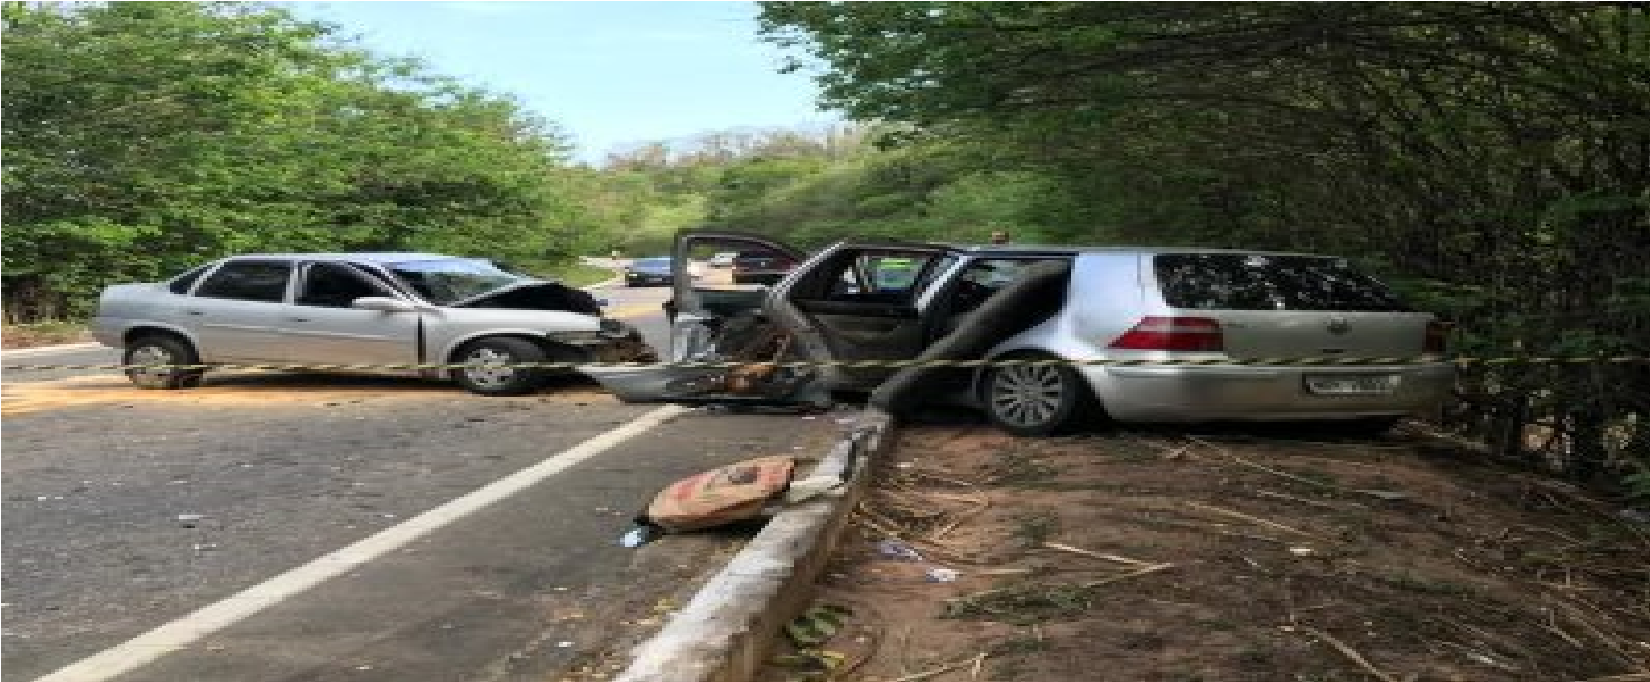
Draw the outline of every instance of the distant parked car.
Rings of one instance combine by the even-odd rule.
[[[1410,308],[1383,284],[1332,256],[1236,250],[841,242],[816,254],[766,292],[678,286],[672,332],[674,360],[773,359],[773,352],[830,362],[912,359],[942,341],[983,359],[1108,360],[1141,362],[1130,366],[1009,365],[948,372],[924,389],[931,399],[974,406],[1007,431],[1024,435],[1051,434],[1089,419],[1128,422],[1271,421],[1320,420],[1367,432],[1384,430],[1407,414],[1440,404],[1453,385],[1454,367],[1444,356],[1444,328],[1433,315]],[[813,370],[781,368],[765,373],[766,384],[719,369],[676,366],[591,372],[626,400],[704,404],[803,402],[810,384],[834,391],[868,391],[899,371],[894,367],[828,365]],[[679,254],[703,240],[725,248],[736,244],[801,259],[800,252],[760,236],[698,231],[680,234]],[[992,329],[969,314],[995,303]],[[795,341],[763,346],[761,328]],[[1314,360],[1291,366],[1248,364],[1250,360]],[[1356,357],[1376,361],[1338,367],[1332,359]],[[1196,365],[1154,364],[1196,360]]]
[[[777,251],[769,249],[751,249],[738,252],[733,261],[732,281],[736,284],[775,284],[794,268],[798,262],[796,257],[785,251]]]
[[[667,257],[634,259],[625,271],[625,282],[627,286],[635,287],[640,286],[670,286],[673,280],[672,258]]]
[[[127,370],[128,377],[141,388],[174,389],[198,385],[204,371],[160,366],[228,363],[355,364],[466,364],[451,371],[386,369],[373,372],[451,379],[476,394],[516,395],[535,391],[547,376],[546,370],[511,368],[509,364],[534,362],[651,359],[653,354],[635,329],[619,320],[603,317],[600,302],[582,290],[505,271],[489,261],[425,253],[250,254],[212,262],[162,283],[115,285],[104,290],[92,331],[101,344],[124,349],[124,364],[157,366]]]
[[[721,252],[713,255],[708,262],[709,266],[713,268],[730,268],[734,266],[734,262],[738,255],[736,252]]]

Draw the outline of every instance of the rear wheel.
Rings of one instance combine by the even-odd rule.
[[[136,367],[126,369],[125,374],[134,385],[144,389],[171,390],[193,387],[200,384],[204,373],[203,369],[178,369],[178,365],[199,365],[199,356],[188,342],[175,336],[160,334],[153,334],[135,339],[127,344],[123,356],[123,364]]]
[[[1064,365],[1012,365],[992,368],[985,378],[983,394],[987,415],[994,424],[1010,433],[1023,436],[1044,436],[1066,432],[1077,426],[1092,410],[1094,403],[1091,388],[1074,368]],[[1039,354],[1019,356],[1013,359],[1036,360],[1058,360],[1055,356]]]
[[[456,355],[457,363],[465,366],[450,371],[451,379],[473,393],[488,396],[512,396],[528,394],[540,388],[545,382],[548,372],[541,368],[525,368],[512,365],[545,362],[547,357],[545,350],[533,342],[524,339],[508,337],[480,339],[467,345]]]

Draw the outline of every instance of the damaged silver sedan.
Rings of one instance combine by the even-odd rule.
[[[677,278],[673,304],[673,360],[747,364],[732,368],[694,367],[601,370],[590,373],[624,400],[696,404],[825,405],[838,392],[869,393],[871,402],[896,412],[945,402],[978,408],[1003,429],[1022,435],[1052,434],[1087,422],[1334,421],[1361,431],[1382,431],[1407,414],[1428,410],[1448,396],[1454,367],[1443,358],[1443,328],[1430,314],[1409,308],[1381,283],[1356,271],[1344,259],[1320,255],[1213,249],[968,245],[842,241],[808,257],[782,244],[753,235],[699,231],[681,234],[673,257],[681,262],[719,251],[768,251],[802,264],[772,287],[713,284]],[[1049,364],[978,367],[907,366],[877,361],[925,360],[1126,360],[1135,366]],[[1374,361],[1338,365],[1322,359],[1370,358]]]
[[[245,363],[387,365],[360,371],[449,379],[480,395],[520,395],[539,388],[548,375],[547,370],[513,365],[541,362],[647,361],[655,356],[634,327],[602,315],[601,302],[580,289],[507,271],[490,261],[425,253],[250,254],[216,261],[160,283],[114,285],[103,292],[92,331],[99,342],[123,350],[128,377],[141,388],[178,389],[200,384],[203,369],[178,369],[175,365]],[[414,364],[463,364],[463,368],[443,370],[395,368]]]

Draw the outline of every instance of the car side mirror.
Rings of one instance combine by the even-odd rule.
[[[352,308],[385,312],[415,312],[418,308],[414,304],[400,299],[388,297],[361,297],[353,300],[351,304]]]

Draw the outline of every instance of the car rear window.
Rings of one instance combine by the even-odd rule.
[[[1166,302],[1171,307],[1189,309],[1266,310],[1406,311],[1408,307],[1381,282],[1356,271],[1343,259],[1325,257],[1214,253],[1173,253],[1156,255],[1154,269]]]

